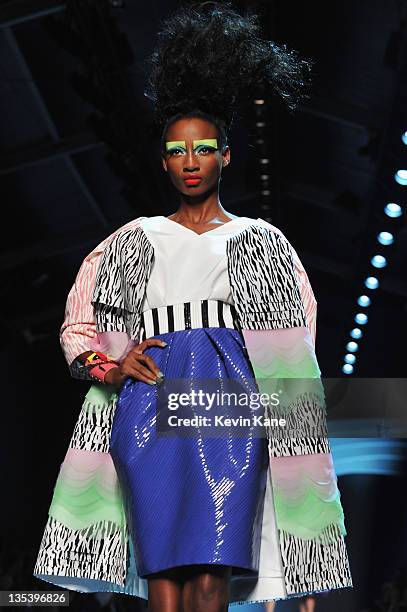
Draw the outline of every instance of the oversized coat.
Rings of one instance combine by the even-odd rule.
[[[93,383],[86,396],[55,485],[49,513],[34,570],[34,576],[58,585],[83,592],[112,591],[148,598],[148,580],[138,576],[133,544],[126,519],[125,502],[109,449],[110,434],[118,392],[113,386]],[[280,599],[353,586],[345,541],[344,517],[328,436],[305,435],[278,439],[268,432],[269,464],[261,527],[259,576],[232,575],[230,603],[246,603]],[[278,377],[311,378],[320,383],[320,372],[315,354],[317,304],[305,270],[295,250],[279,229],[261,219],[253,219],[253,223],[227,240],[227,265],[235,312],[242,331],[248,356],[258,381],[272,384]],[[142,227],[142,216],[117,230],[96,247],[84,260],[68,297],[60,337],[62,348],[69,366],[79,354],[89,350],[101,350],[121,360],[140,339],[142,301],[154,257],[154,250]],[[290,422],[294,430],[303,432],[303,422],[311,421],[323,427],[326,423],[323,396],[304,393],[291,405]],[[276,557],[276,550],[280,566],[271,566],[270,559]]]

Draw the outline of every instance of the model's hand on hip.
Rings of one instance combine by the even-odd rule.
[[[133,348],[118,367],[110,370],[107,372],[104,380],[106,384],[111,384],[119,388],[126,378],[130,376],[137,380],[151,384],[155,384],[162,381],[163,376],[152,357],[143,354],[143,351],[150,346],[158,346],[162,347],[166,346],[165,341],[155,338],[145,340]]]

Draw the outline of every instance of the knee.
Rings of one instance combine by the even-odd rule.
[[[193,605],[192,609],[201,612],[201,610],[207,612],[221,612],[227,609],[228,599],[228,581],[226,577],[222,576],[222,577],[210,574],[201,574],[195,578],[193,592]]]

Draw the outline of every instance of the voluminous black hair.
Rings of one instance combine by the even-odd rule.
[[[310,83],[311,61],[300,57],[297,51],[288,49],[262,37],[258,14],[250,12],[243,16],[236,11],[231,2],[205,1],[182,5],[176,12],[162,22],[157,45],[149,60],[151,67],[145,94],[154,103],[155,121],[163,130],[162,145],[169,125],[179,118],[190,116],[199,116],[213,122],[218,128],[222,148],[227,142],[227,135],[240,108],[250,99],[264,95],[270,98],[280,98],[292,112],[307,94]]]

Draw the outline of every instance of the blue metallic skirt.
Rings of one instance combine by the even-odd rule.
[[[133,542],[139,575],[143,577],[172,567],[196,564],[216,564],[232,566],[232,573],[249,573],[258,571],[262,518],[268,461],[267,441],[249,429],[244,436],[209,437],[198,432],[192,437],[163,437],[156,431],[157,387],[128,377],[120,390],[111,433],[110,451],[122,486],[128,523]],[[207,327],[159,333],[152,336],[167,341],[167,347],[150,346],[143,353],[151,356],[166,379],[233,379],[244,386],[247,392],[248,379],[253,393],[258,391],[241,332],[231,327]]]

